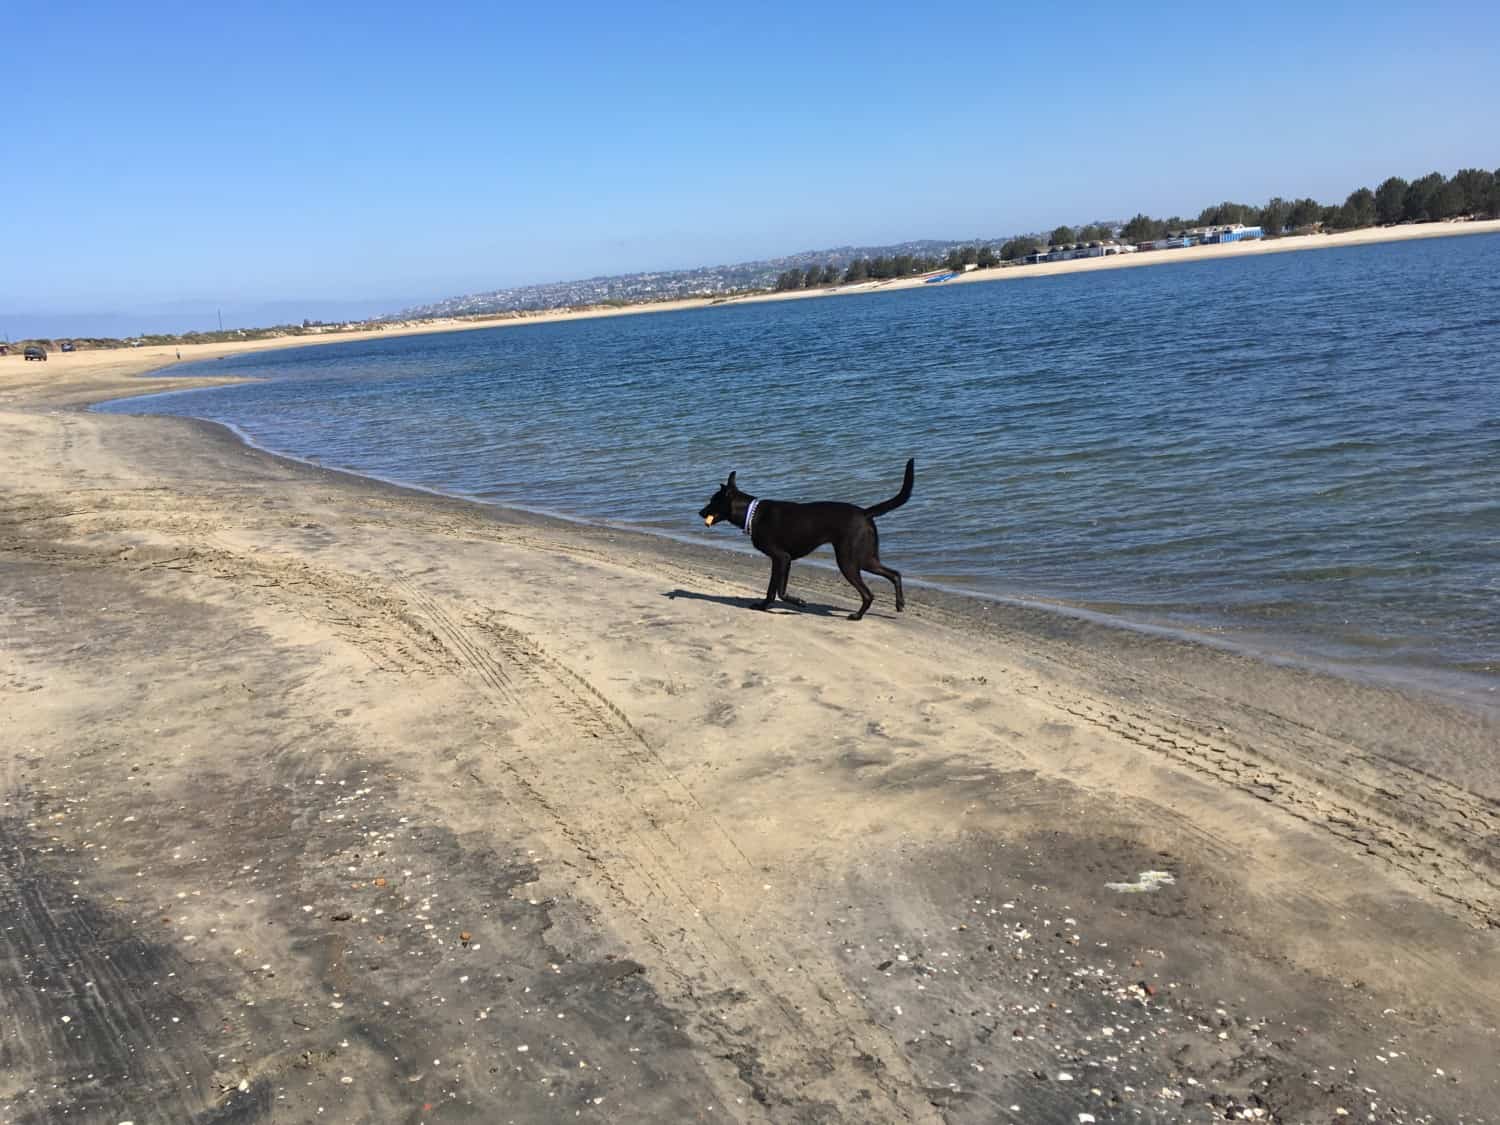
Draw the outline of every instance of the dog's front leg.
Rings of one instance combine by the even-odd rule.
[[[791,560],[789,557],[781,568],[778,594],[781,601],[797,608],[805,608],[806,602],[799,597],[788,595],[787,590],[787,584],[789,580],[790,564]]]
[[[766,611],[770,610],[776,599],[779,592],[784,590],[786,579],[790,564],[790,556],[785,554],[771,554],[772,564],[770,579],[765,599],[759,608]]]

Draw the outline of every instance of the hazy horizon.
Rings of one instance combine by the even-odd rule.
[[[1335,202],[1386,177],[1500,164],[1488,118],[1500,59],[1500,8],[1460,1],[1415,11],[1270,4],[1249,27],[1198,29],[1200,9],[1157,8],[1144,31],[1108,6],[1074,4],[1059,12],[999,12],[976,4],[913,15],[904,5],[688,11],[667,7],[505,13],[465,1],[432,13],[391,6],[152,12],[25,3],[14,10],[11,42],[68,44],[58,66],[12,68],[7,79],[19,88],[0,187],[9,268],[0,277],[0,333],[127,336],[142,332],[231,326],[373,315],[457,295],[535,283],[769,259],[815,248],[1010,234],[1137,212],[1190,214],[1225,198],[1257,203],[1277,194]]]

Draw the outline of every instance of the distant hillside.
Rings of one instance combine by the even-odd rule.
[[[841,270],[857,259],[901,255],[941,257],[952,247],[1000,245],[1001,239],[969,239],[965,240],[920,240],[875,247],[847,246],[803,252],[772,259],[684,270],[638,273],[502,289],[454,297],[430,304],[405,309],[387,319],[410,319],[558,308],[609,303],[628,303],[694,296],[710,296],[774,287],[779,274],[790,269],[832,265]]]

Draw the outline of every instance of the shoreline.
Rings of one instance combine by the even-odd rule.
[[[412,490],[268,454],[210,421],[88,412],[88,403],[183,381],[130,373],[150,355],[0,370],[0,693],[13,741],[0,751],[0,894],[11,922],[0,935],[0,994],[15,1013],[0,1119],[160,1115],[255,1120],[542,1119],[884,1122],[1107,1120],[1329,1120],[1377,1101],[1376,1121],[1489,1120],[1500,1089],[1492,1064],[1500,1038],[1500,723],[1414,691],[1361,684],[1031,608],[924,590],[898,618],[885,597],[855,626],[838,576],[798,570],[807,612],[750,613],[765,576],[759,557]],[[1174,878],[1131,894],[1145,870]]]
[[[1152,637],[1344,682],[1426,695],[1491,718],[1500,719],[1500,685],[1492,678],[1442,667],[1421,668],[1372,662],[1363,664],[1293,647],[1296,637],[1263,636],[1259,641],[1239,639],[1181,625],[1122,616],[1081,602],[1011,592],[976,589],[917,578],[905,578],[906,586],[971,604],[991,604],[1028,613],[1057,614],[1112,631]],[[622,520],[607,521],[527,505],[484,500],[370,472],[330,466],[263,445],[231,423],[184,415],[154,415],[226,432],[234,441],[273,458],[355,481],[466,505],[494,513],[500,518],[533,518],[602,533],[623,533],[653,541],[684,547],[732,556],[742,561],[762,558],[754,549],[740,547],[732,540],[707,542],[687,533],[675,533]],[[833,582],[839,571],[826,559],[807,557],[799,565],[814,568]],[[188,394],[200,387],[106,400],[117,404],[161,395]]]

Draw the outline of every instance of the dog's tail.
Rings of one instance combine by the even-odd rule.
[[[903,482],[900,492],[893,498],[865,509],[866,514],[873,519],[898,508],[907,502],[912,494],[914,479],[914,459],[909,459],[906,464]]]

